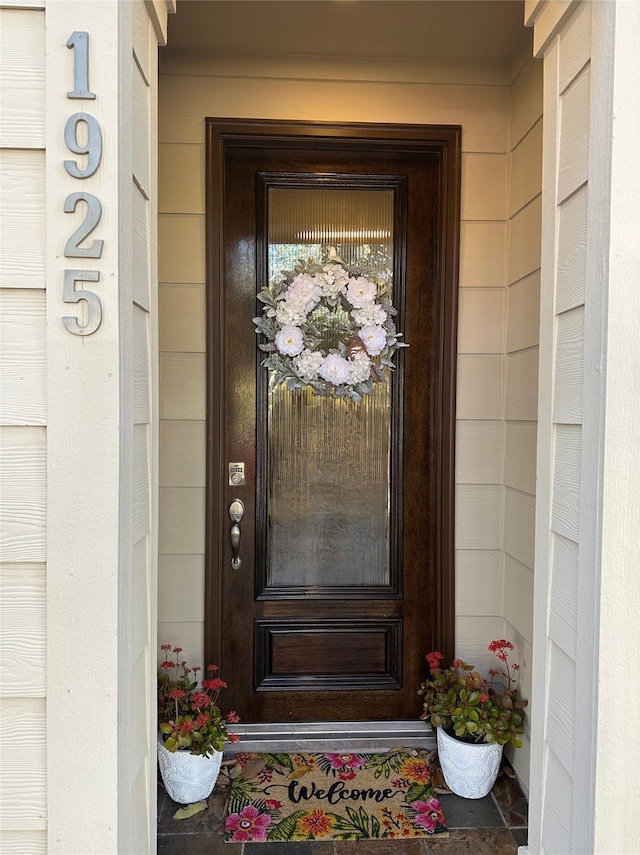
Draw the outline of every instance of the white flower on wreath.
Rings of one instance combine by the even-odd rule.
[[[337,353],[331,353],[323,359],[319,372],[320,376],[329,382],[337,386],[346,383],[349,379],[351,368],[349,361]]]
[[[381,326],[373,325],[363,327],[358,334],[362,340],[369,355],[374,356],[379,355],[386,345],[386,330]]]
[[[362,327],[374,325],[381,325],[386,321],[388,316],[386,311],[377,303],[369,303],[361,308],[352,310],[351,315],[358,326]]]
[[[305,322],[307,315],[302,305],[289,301],[283,300],[278,306],[276,310],[268,310],[268,316],[275,316],[277,323],[283,327],[288,325],[299,326]]]
[[[305,382],[309,382],[318,378],[320,367],[324,361],[324,357],[322,353],[305,348],[300,354],[293,359],[293,363],[300,379]]]
[[[374,301],[377,288],[375,284],[364,277],[350,278],[346,295],[348,302],[355,308],[360,308]]]
[[[320,277],[303,273],[297,275],[293,280],[286,293],[285,300],[303,308],[305,312],[311,311],[317,304],[320,300],[322,295],[322,286],[318,280]]]
[[[280,352],[286,355],[294,357],[301,353],[304,347],[302,331],[297,327],[292,325],[286,325],[276,333],[275,340],[276,346]]]
[[[349,279],[349,275],[345,269],[340,265],[335,263],[329,263],[323,267],[322,281],[323,279],[322,289],[323,295],[327,297],[334,298],[341,294],[345,294]]]
[[[367,381],[371,375],[371,361],[365,353],[356,353],[349,361],[350,368],[349,383],[354,384]]]

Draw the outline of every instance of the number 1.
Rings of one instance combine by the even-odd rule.
[[[74,31],[67,42],[67,47],[74,49],[74,90],[66,94],[69,99],[95,99],[96,95],[90,92],[89,87],[89,73],[88,64],[89,42],[89,34],[85,31]]]

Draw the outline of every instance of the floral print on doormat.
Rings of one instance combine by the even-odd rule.
[[[258,842],[314,840],[403,839],[448,835],[442,809],[432,787],[427,753],[405,749],[393,749],[386,753],[240,753],[230,771],[232,782],[225,823],[225,842]]]

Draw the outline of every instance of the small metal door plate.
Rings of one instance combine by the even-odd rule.
[[[229,486],[245,486],[245,466],[244,462],[234,462],[228,464],[229,472]]]

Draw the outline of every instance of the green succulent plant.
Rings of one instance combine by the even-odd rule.
[[[443,656],[437,650],[427,655],[431,674],[421,685],[417,693],[424,696],[422,720],[430,720],[433,727],[441,727],[460,740],[472,743],[497,743],[503,745],[510,743],[515,747],[522,747],[520,735],[524,733],[522,710],[528,702],[517,698],[515,687],[518,665],[509,665],[507,651],[514,646],[502,639],[491,643],[489,649],[496,653],[507,669],[501,673],[507,680],[507,688],[501,691],[493,687],[493,678],[500,673],[492,668],[489,672],[492,678],[490,682],[462,659],[455,659],[450,667],[444,670],[439,666]]]

